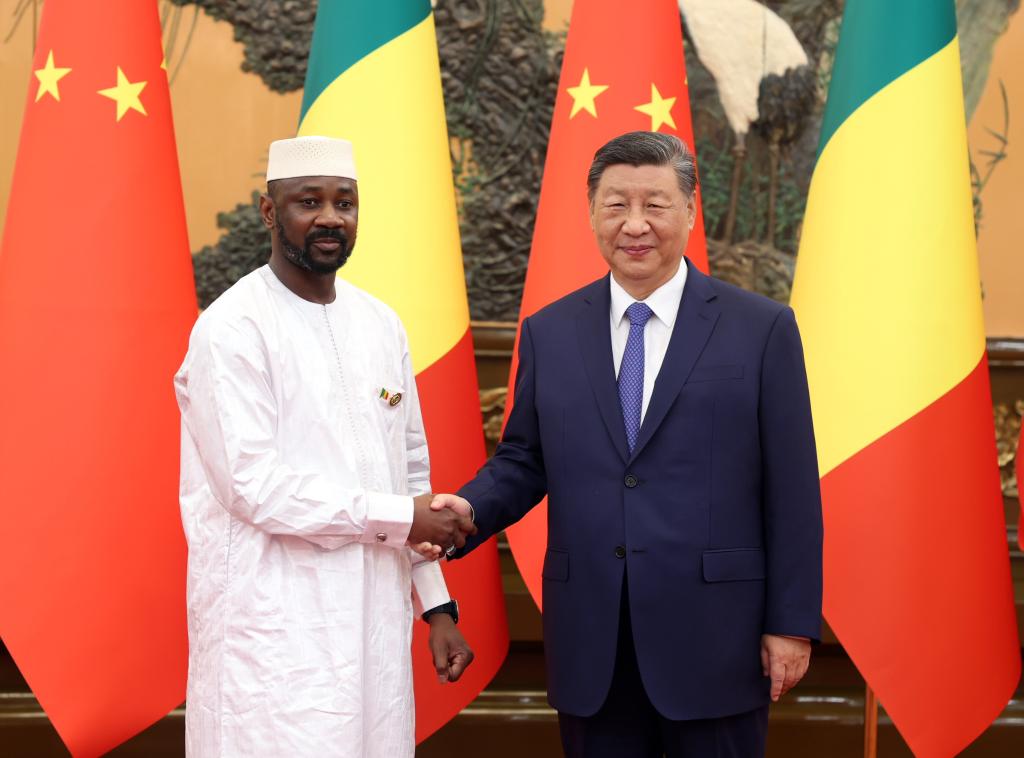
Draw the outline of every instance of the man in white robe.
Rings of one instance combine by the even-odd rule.
[[[414,609],[430,618],[432,651],[440,679],[457,680],[473,656],[455,625],[457,615],[434,557],[443,549],[463,544],[472,522],[446,509],[442,521],[430,509],[428,454],[406,334],[392,309],[334,275],[355,245],[359,195],[350,144],[339,140],[303,138],[272,143],[261,212],[272,237],[271,263],[241,279],[200,315],[174,386],[182,415],[181,512],[189,549],[187,597],[190,651],[186,717],[186,753],[193,758],[213,756],[337,756],[399,758],[414,755],[414,712],[410,650]]]

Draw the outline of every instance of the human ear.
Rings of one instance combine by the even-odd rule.
[[[260,196],[259,207],[261,218],[265,227],[271,231],[274,227],[276,209],[273,200],[268,193],[264,193]]]

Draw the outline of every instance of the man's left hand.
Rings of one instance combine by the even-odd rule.
[[[474,654],[450,616],[444,613],[435,613],[427,620],[430,626],[429,643],[440,683],[456,682],[474,659]]]
[[[764,676],[771,678],[771,699],[774,703],[801,680],[808,670],[811,650],[811,643],[808,639],[765,634],[762,638],[761,649],[761,658]]]

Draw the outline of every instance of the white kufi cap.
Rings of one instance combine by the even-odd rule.
[[[327,176],[357,179],[352,144],[347,140],[318,136],[305,136],[274,141],[270,145],[266,178],[268,182],[280,179],[313,176]]]

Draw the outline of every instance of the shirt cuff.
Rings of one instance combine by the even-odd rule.
[[[366,526],[360,542],[373,543],[395,547],[405,547],[411,529],[413,518],[413,498],[408,496],[371,492],[367,492],[367,511]]]
[[[451,600],[441,569],[437,562],[424,562],[413,567],[412,580],[414,591],[414,610],[417,617],[421,616],[423,612],[447,603]]]

